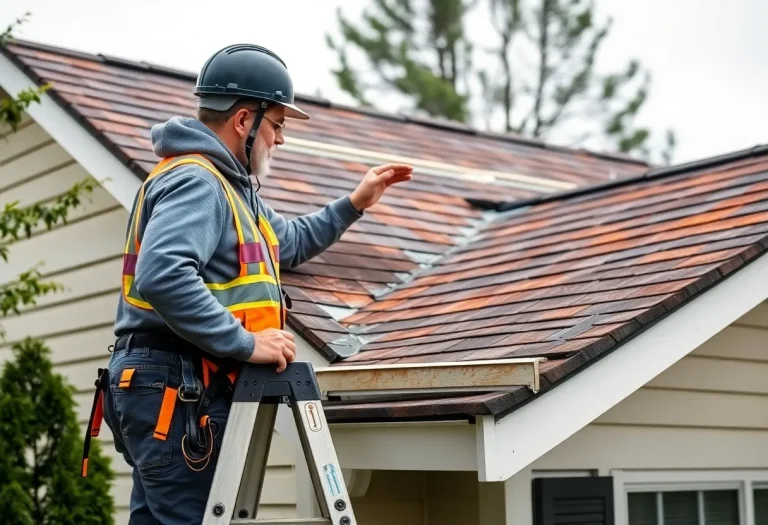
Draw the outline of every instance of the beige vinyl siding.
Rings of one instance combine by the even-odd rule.
[[[357,498],[352,498],[352,504],[358,523],[362,525],[386,525],[390,524],[407,525],[425,525],[424,495],[426,480],[426,473],[417,471],[404,472],[400,471],[374,471],[371,475],[371,480],[365,495]]]
[[[392,524],[405,525],[481,525],[479,519],[479,490],[476,472],[377,471],[373,471],[367,491],[363,496],[351,498],[356,518],[361,525],[388,525]]]
[[[12,281],[22,272],[41,262],[40,270],[46,280],[53,280],[64,286],[64,290],[41,298],[35,307],[25,309],[20,316],[13,316],[1,321],[7,337],[0,344],[0,363],[9,358],[11,345],[27,336],[42,337],[50,347],[57,371],[65,375],[76,388],[77,414],[83,432],[88,420],[97,368],[106,365],[109,357],[108,347],[113,341],[112,329],[118,296],[124,237],[128,212],[102,187],[98,186],[72,214],[67,223],[48,232],[44,227],[36,229],[31,239],[21,240],[10,247],[9,263],[0,263],[0,284]],[[88,177],[88,173],[38,125],[26,118],[22,128],[16,133],[0,138],[0,208],[15,200],[24,205],[53,198],[68,190],[73,184]],[[262,500],[261,517],[292,517],[295,513],[295,452],[282,437],[275,436]],[[131,469],[114,451],[110,429],[103,424],[100,439],[111,456],[118,477],[113,487],[119,525],[127,524],[131,482]]]
[[[768,369],[768,304],[763,303],[729,326],[586,427],[534,463],[533,469],[596,469],[608,474],[611,469],[691,469],[768,468]]]

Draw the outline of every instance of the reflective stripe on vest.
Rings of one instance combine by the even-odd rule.
[[[140,250],[139,231],[139,220],[143,204],[146,184],[151,180],[182,164],[196,164],[210,171],[221,183],[233,214],[233,220],[238,240],[238,250],[240,266],[239,275],[231,281],[222,283],[204,282],[219,303],[226,307],[250,331],[258,331],[267,328],[281,328],[285,313],[282,309],[281,292],[279,284],[279,242],[268,221],[261,215],[257,226],[248,208],[226,178],[204,157],[197,155],[186,155],[178,157],[164,159],[158,163],[142,185],[126,240],[123,262],[123,297],[129,304],[150,311],[152,307],[134,286],[136,264]],[[267,243],[262,243],[257,231],[260,231]],[[274,269],[274,273],[270,272],[270,266]]]

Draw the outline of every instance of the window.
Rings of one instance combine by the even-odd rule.
[[[616,514],[616,525],[768,525],[768,470],[724,471],[610,471],[613,477]]]
[[[740,525],[739,500],[738,490],[668,490],[661,492],[630,492],[627,496],[629,525]]]
[[[755,522],[754,520],[755,525],[768,525],[768,484],[755,484],[753,490],[754,514]]]

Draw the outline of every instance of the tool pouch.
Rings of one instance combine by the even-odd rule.
[[[208,408],[213,401],[224,395],[231,395],[233,388],[229,374],[234,367],[230,364],[216,368],[208,361],[202,358],[202,380],[195,376],[195,370],[190,357],[182,354],[182,384],[179,391],[179,399],[183,402],[185,434],[182,439],[182,449],[187,465],[193,470],[199,471],[205,469],[214,451],[214,438],[218,430],[207,414]],[[210,371],[215,368],[214,372]]]

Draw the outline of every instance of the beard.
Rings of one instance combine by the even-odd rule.
[[[254,143],[251,153],[250,163],[251,167],[251,172],[250,177],[253,183],[261,183],[268,177],[271,171],[270,165],[271,157],[271,153],[270,148],[268,148],[261,134],[258,134]]]

